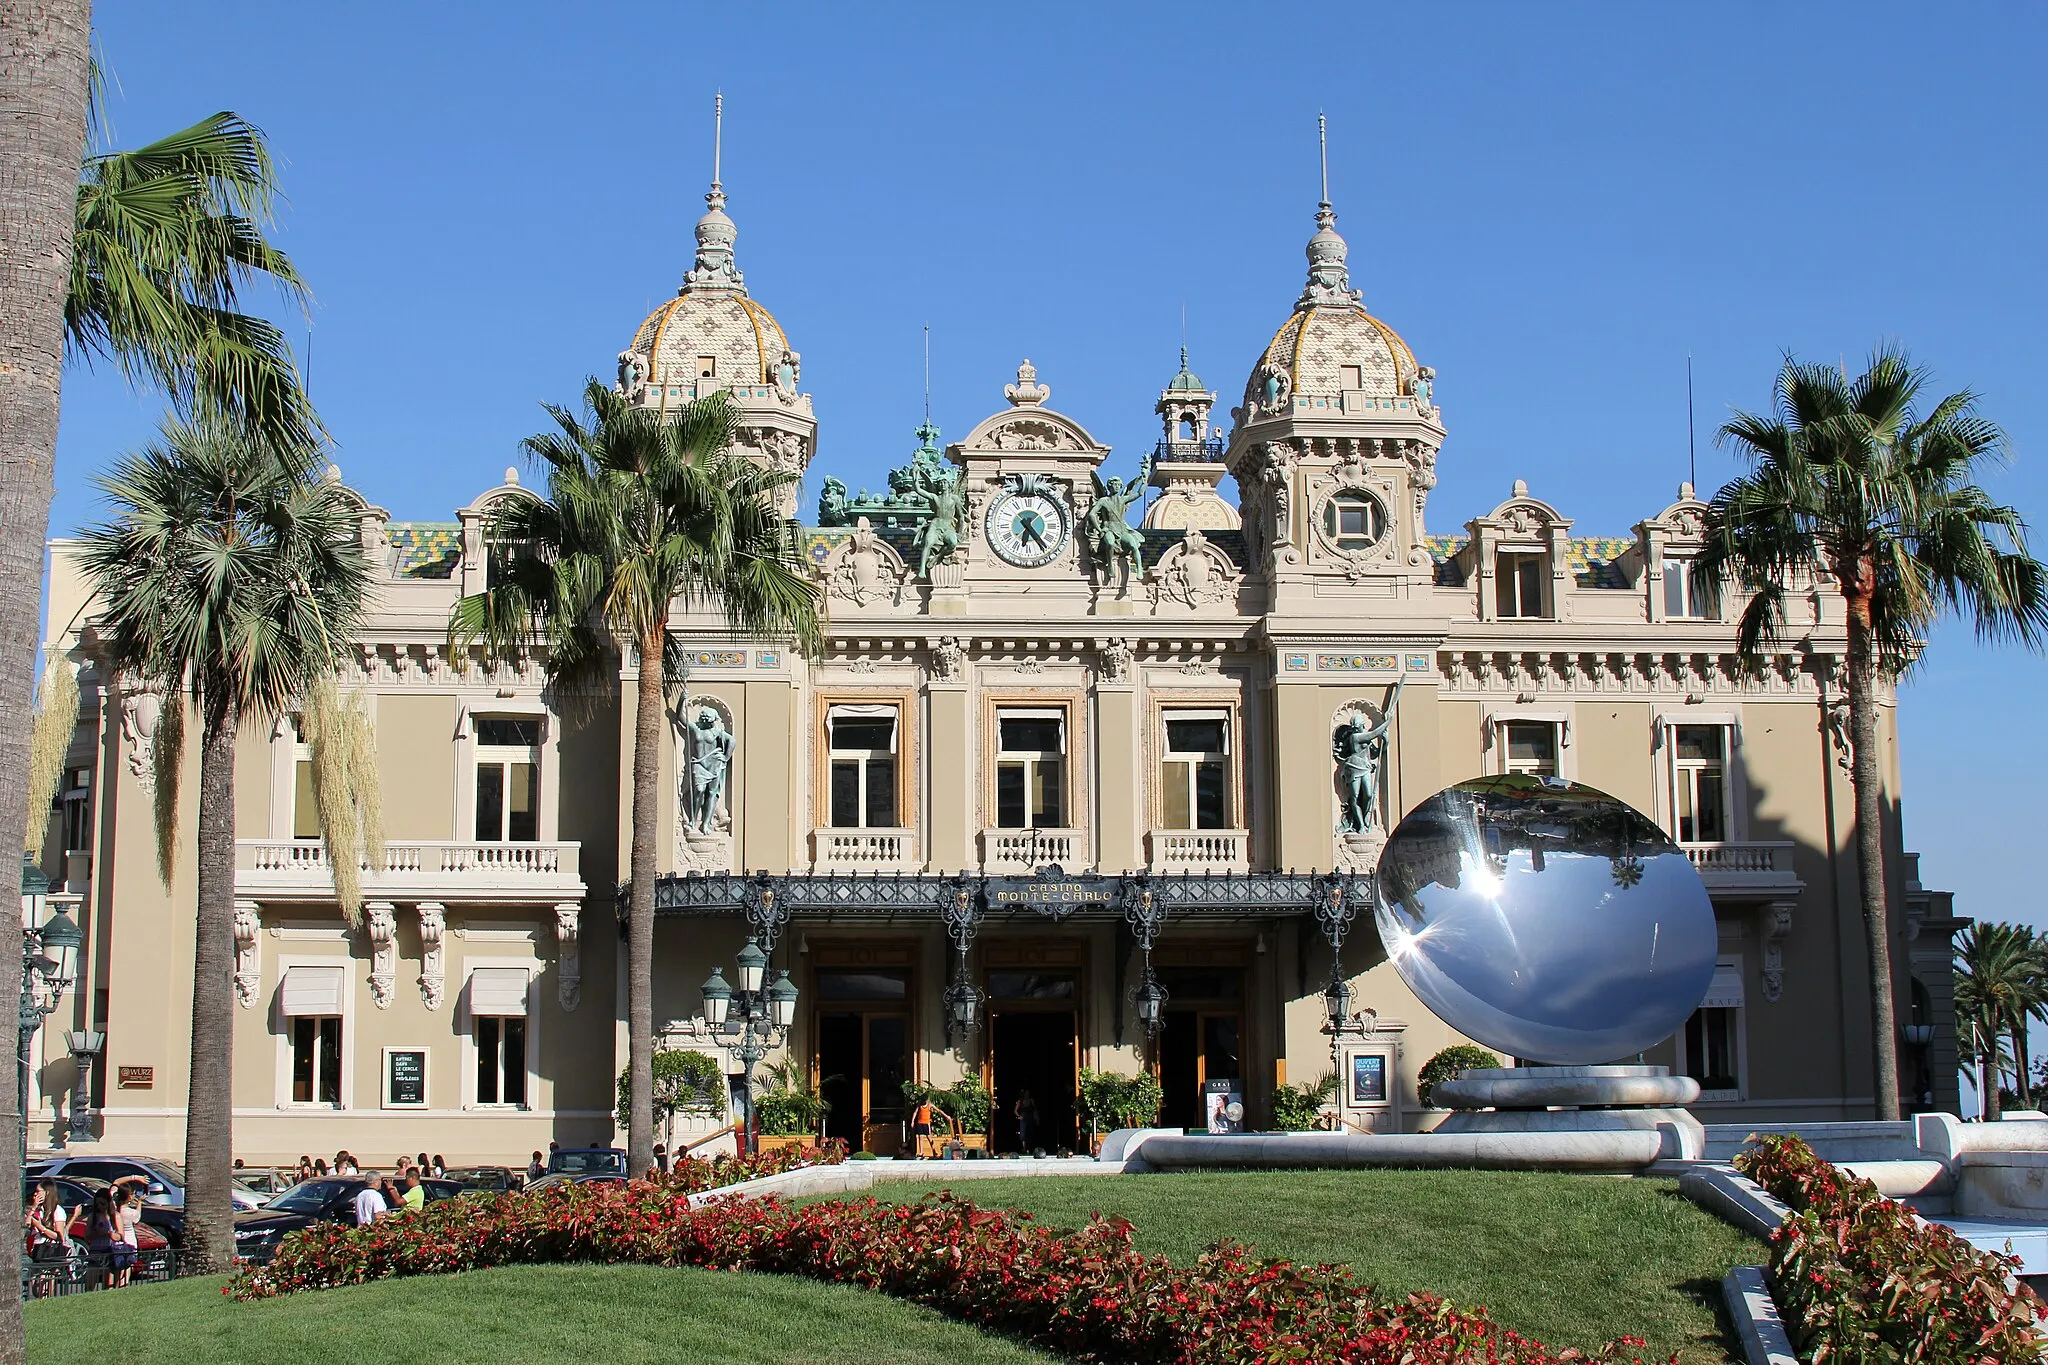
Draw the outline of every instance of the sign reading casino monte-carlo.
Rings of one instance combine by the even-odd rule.
[[[985,885],[986,904],[990,911],[1027,910],[1058,919],[1086,907],[1108,904],[1114,897],[1114,883],[1092,877],[1069,877],[1053,871],[1031,877],[998,877],[988,879]]]

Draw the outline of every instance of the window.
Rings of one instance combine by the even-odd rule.
[[[1727,761],[1729,727],[1718,725],[1678,725],[1672,727],[1672,803],[1676,837],[1680,843],[1719,843],[1729,839]]]
[[[64,789],[59,800],[63,824],[64,846],[65,851],[89,850],[92,843],[91,785],[92,769],[81,767],[67,770]]]
[[[1741,1016],[1744,1000],[1740,961],[1726,958],[1718,960],[1714,976],[1700,1007],[1687,1020],[1682,1035],[1684,1071],[1700,1083],[1704,1098],[1741,1098]]]
[[[475,1020],[477,1083],[477,1103],[482,1104],[524,1105],[526,1101],[525,1018],[487,1016]]]
[[[1386,532],[1386,516],[1378,500],[1364,493],[1341,493],[1331,497],[1324,505],[1324,534],[1339,548],[1345,550],[1363,550],[1377,544]]]
[[[701,355],[696,358],[697,368],[697,375],[699,379],[710,379],[716,377],[717,369],[716,356]]]
[[[1501,724],[1501,742],[1504,747],[1504,771],[1539,776],[1555,776],[1559,775],[1558,752],[1558,725],[1549,721],[1512,721]]]
[[[1065,825],[1064,792],[1066,713],[1064,709],[1006,710],[998,713],[997,798],[997,826],[1001,828],[1057,828]]]
[[[527,1013],[531,971],[518,967],[475,967],[470,972],[468,995],[475,1060],[475,1104],[524,1106],[528,1099],[527,1045]]]
[[[538,835],[540,718],[531,716],[482,716],[475,718],[476,766],[475,839],[481,842],[535,841]]]
[[[292,838],[296,840],[317,840],[322,836],[314,791],[313,763],[310,745],[305,742],[303,718],[295,713],[290,718],[294,758],[294,775],[292,817]]]
[[[1708,595],[1697,573],[1696,562],[1689,558],[1668,558],[1663,561],[1662,570],[1665,615],[1667,619],[1707,619],[1711,614]]]
[[[344,992],[347,988],[347,967],[340,965],[300,965],[287,967],[280,988],[280,1006],[290,1047],[290,1097],[292,1103],[342,1106],[342,1092]]]
[[[899,709],[894,705],[832,705],[826,714],[829,761],[830,826],[834,828],[898,828],[897,794]]]
[[[292,1019],[292,1099],[294,1103],[315,1103],[340,1107],[340,1079],[342,1036],[342,1020],[336,1016],[300,1016]]]
[[[1170,830],[1223,829],[1232,827],[1229,756],[1230,715],[1227,710],[1179,711],[1167,713],[1164,720],[1164,748],[1160,772],[1160,810],[1163,827]]]
[[[1342,388],[1348,391],[1363,389],[1362,367],[1358,365],[1341,365]]]
[[[1510,619],[1535,619],[1544,616],[1543,599],[1544,562],[1541,554],[1501,552],[1497,559],[1496,586],[1498,617]]]

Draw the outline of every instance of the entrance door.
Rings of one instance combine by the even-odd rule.
[[[995,1108],[994,1143],[996,1152],[1024,1152],[1016,1111],[1020,1099],[1028,1091],[1038,1112],[1038,1130],[1032,1137],[1031,1149],[1051,1152],[1076,1149],[1077,1043],[1076,1014],[1072,1011],[1026,1010],[994,1013],[989,1020]]]
[[[908,970],[860,962],[820,967],[815,978],[817,1001],[817,1084],[822,1098],[829,1104],[825,1122],[826,1135],[845,1141],[851,1149],[894,1156],[902,1143],[902,1084],[910,1075],[908,991]],[[869,957],[880,950],[864,950]]]
[[[1208,1122],[1203,1094],[1206,1081],[1229,1079],[1243,1083],[1241,1014],[1234,1010],[1168,1009],[1158,1045],[1159,1074],[1164,1095],[1162,1121],[1166,1127],[1206,1128]]]

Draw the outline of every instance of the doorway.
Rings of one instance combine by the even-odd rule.
[[[861,962],[821,967],[816,974],[816,1079],[820,1096],[828,1105],[824,1125],[826,1136],[845,1141],[850,1149],[894,1156],[902,1146],[902,1085],[910,1076],[909,971]]]
[[[1163,1092],[1162,1123],[1168,1127],[1207,1129],[1204,1084],[1212,1080],[1236,1079],[1248,1092],[1244,1067],[1244,971],[1229,967],[1180,967],[1160,972],[1169,1000],[1157,1046],[1158,1072]]]
[[[1025,1152],[1015,1111],[1022,1095],[1029,1092],[1038,1113],[1038,1131],[1033,1137],[1032,1148],[1052,1152],[1076,1148],[1077,1042],[1076,1014],[1072,1011],[1025,1010],[996,1013],[990,1017],[990,1045],[995,1109],[994,1150],[1000,1153]]]

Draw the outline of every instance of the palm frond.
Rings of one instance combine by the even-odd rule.
[[[60,651],[52,650],[38,690],[32,727],[28,787],[27,852],[40,855],[50,823],[50,810],[63,774],[64,761],[75,733],[80,709],[80,694],[74,669]]]

